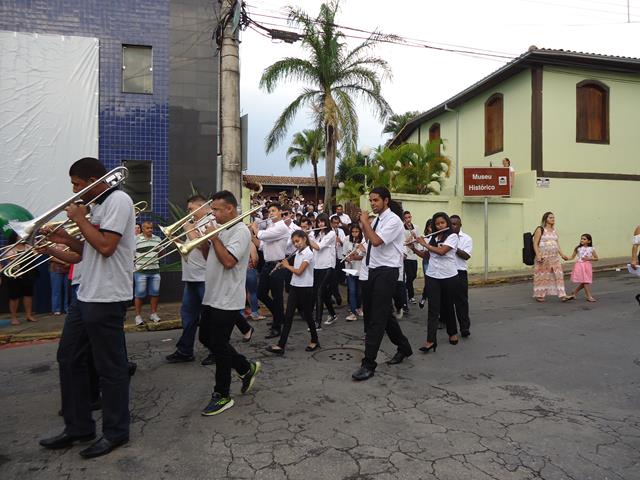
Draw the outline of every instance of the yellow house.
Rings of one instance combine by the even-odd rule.
[[[616,258],[630,256],[632,231],[640,221],[638,210],[640,170],[640,59],[531,47],[527,52],[495,72],[446,101],[410,121],[391,142],[391,146],[403,143],[424,143],[429,139],[442,138],[446,154],[452,161],[451,173],[440,196],[395,195],[421,222],[438,210],[460,214],[463,219],[463,229],[474,237],[474,256],[470,266],[473,271],[482,271],[484,263],[484,207],[482,198],[462,197],[463,167],[501,166],[503,158],[509,158],[515,170],[515,180],[511,198],[489,198],[489,271],[526,269],[521,261],[522,233],[534,229],[545,211],[555,212],[562,250],[569,254],[577,244],[582,233],[592,233],[594,245],[601,258]]]

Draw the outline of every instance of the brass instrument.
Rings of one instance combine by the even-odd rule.
[[[43,248],[55,244],[47,240],[47,235],[39,235],[31,248],[14,255],[16,258],[2,269],[0,271],[4,273],[7,277],[16,278],[36,268],[50,259],[47,257],[36,263],[34,263],[42,254],[36,251],[39,248]],[[68,226],[62,226],[71,237],[81,236],[80,230],[74,222],[68,222]],[[144,201],[134,203],[134,208],[136,217],[148,207],[148,203]],[[55,230],[68,221],[60,221],[46,224],[45,226],[53,226]],[[62,251],[67,251],[70,247],[65,247]]]
[[[233,226],[241,221],[246,217],[261,209],[263,207],[258,206],[240,214],[233,219],[218,227],[212,231],[196,239],[182,243],[177,243],[176,246],[178,251],[185,260],[190,252],[221,232]]]
[[[11,229],[14,230],[20,239],[19,243],[26,243],[33,244],[38,231],[48,222],[66,209],[67,205],[80,201],[85,194],[101,183],[105,183],[111,187],[115,187],[124,181],[128,175],[128,171],[126,167],[121,166],[113,169],[68,199],[38,217],[28,221],[19,222],[11,221],[8,224]],[[69,220],[67,220],[56,226],[56,229],[65,227]],[[86,204],[89,205],[95,202],[99,195]]]

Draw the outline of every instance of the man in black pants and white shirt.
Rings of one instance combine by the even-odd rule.
[[[470,325],[468,295],[468,283],[467,262],[471,257],[473,245],[472,238],[461,230],[462,224],[460,216],[453,214],[450,218],[453,233],[458,234],[459,240],[455,258],[458,275],[458,284],[454,293],[454,301],[455,311],[462,338],[470,337]]]
[[[268,211],[272,223],[265,230],[259,230],[257,221],[250,225],[254,236],[254,244],[263,251],[265,262],[260,273],[257,296],[259,300],[266,306],[273,316],[272,326],[265,338],[275,338],[280,336],[282,326],[284,322],[284,285],[287,269],[279,269],[271,275],[271,272],[276,265],[285,258],[287,245],[292,232],[282,219],[282,207],[278,204],[272,204]]]
[[[376,358],[385,330],[393,344],[398,345],[398,351],[389,363],[396,364],[412,354],[412,350],[397,321],[392,315],[392,300],[403,259],[404,247],[404,228],[401,218],[390,210],[391,195],[386,187],[375,187],[368,196],[372,210],[378,217],[371,226],[369,222],[369,213],[365,211],[361,212],[360,220],[368,245],[364,261],[368,268],[368,279],[363,287],[363,307],[365,322],[365,353],[361,367],[352,374],[352,378],[357,381],[367,380],[373,376],[377,365]]]
[[[90,398],[90,385],[87,358],[90,348],[102,391],[103,436],[89,447],[81,451],[80,455],[86,458],[96,457],[110,453],[113,449],[128,442],[130,422],[129,401],[129,369],[123,328],[127,304],[132,299],[134,258],[136,245],[134,236],[135,216],[132,200],[127,194],[100,182],[82,197],[85,202],[98,198],[92,209],[90,220],[86,218],[87,208],[76,204],[67,206],[67,217],[77,224],[84,240],[78,240],[60,229],[50,236],[49,241],[68,246],[70,250],[82,255],[82,278],[77,295],[77,315],[70,315],[66,320],[59,348],[69,353],[69,364],[60,364],[65,430],[61,435],[39,441],[42,446],[52,449],[66,448],[76,442],[92,440],[95,436],[95,423],[91,415]],[[74,192],[78,192],[93,183],[107,172],[97,159],[88,157],[79,160],[72,165],[69,171]],[[63,375],[62,368],[69,371]]]
[[[200,337],[205,339],[204,344],[212,349],[216,359],[215,387],[210,402],[201,412],[204,416],[216,415],[233,406],[234,402],[230,395],[231,369],[235,369],[242,379],[241,393],[246,393],[252,388],[254,380],[260,369],[260,362],[250,362],[230,345],[230,335],[245,305],[246,295],[245,290],[246,274],[250,252],[251,234],[245,224],[239,222],[212,237],[210,241],[211,247],[207,258],[205,288],[200,329]],[[221,225],[235,219],[237,211],[237,201],[230,191],[220,191],[212,196],[212,209],[217,222]],[[213,228],[209,226],[207,233]]]

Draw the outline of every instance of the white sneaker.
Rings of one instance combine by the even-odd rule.
[[[409,303],[411,304],[415,304],[417,303],[415,299],[416,298],[411,298],[410,300],[409,298]]]
[[[143,319],[140,315],[136,315],[135,320],[135,325],[138,326],[143,325],[144,323]]]
[[[330,325],[336,321],[337,319],[337,315],[329,315],[325,321],[324,324],[326,325]]]
[[[349,315],[344,319],[347,321],[356,321],[358,317],[354,314],[353,313]]]
[[[149,318],[155,323],[156,323],[160,322],[160,318],[157,313],[152,313]]]
[[[402,309],[398,309],[400,310],[395,310],[395,312],[391,314],[398,320],[401,320],[403,317],[403,313],[404,313]]]
[[[361,308],[356,310],[356,315],[360,317],[363,317],[363,310]]]

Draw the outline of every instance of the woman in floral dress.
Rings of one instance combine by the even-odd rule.
[[[567,260],[569,258],[562,253],[558,240],[558,236],[555,230],[555,218],[553,212],[547,212],[542,216],[541,226],[537,228],[534,234],[533,244],[536,256],[535,259],[533,289],[535,299],[540,302],[544,302],[547,294],[552,295],[556,295],[564,301],[571,300],[572,296],[566,296],[561,259]]]

